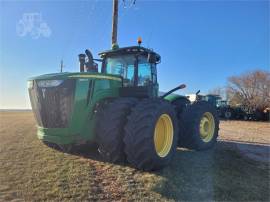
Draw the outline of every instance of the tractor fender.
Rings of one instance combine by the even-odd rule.
[[[187,100],[189,99],[185,96],[174,94],[169,94],[171,95],[167,95],[164,99],[172,103],[177,100],[181,99],[182,100],[183,99]]]
[[[191,103],[189,99],[185,96],[178,95],[173,94],[166,96],[164,99],[168,101],[173,105],[174,105],[177,113],[177,117],[180,118],[181,114],[183,111],[187,106],[187,105]]]

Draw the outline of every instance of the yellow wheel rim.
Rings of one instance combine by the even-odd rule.
[[[158,155],[158,156],[163,157],[167,156],[171,149],[173,141],[173,132],[174,134],[173,124],[171,119],[169,115],[165,114],[162,114],[159,118],[155,125],[154,138],[155,149]]]
[[[200,123],[200,135],[201,139],[205,142],[210,142],[212,139],[214,135],[215,127],[215,123],[213,115],[209,112],[205,112],[202,117]]]

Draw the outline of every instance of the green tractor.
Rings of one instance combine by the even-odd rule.
[[[46,74],[28,79],[28,88],[32,107],[37,123],[37,137],[47,145],[57,145],[61,148],[66,149],[70,147],[87,143],[95,143],[101,156],[108,161],[115,163],[127,161],[136,168],[144,170],[155,170],[163,168],[170,162],[178,146],[199,150],[203,150],[213,147],[218,136],[219,122],[218,116],[215,108],[205,101],[190,102],[186,97],[171,93],[186,86],[182,84],[161,96],[158,95],[159,89],[156,66],[162,59],[155,51],[139,46],[121,48],[115,47],[113,49],[99,53],[100,59],[93,59],[91,52],[87,50],[85,54],[79,54],[80,72],[74,73],[62,73]],[[95,60],[102,63],[99,72]]]

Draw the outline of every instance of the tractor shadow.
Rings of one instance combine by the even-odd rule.
[[[101,162],[106,163],[107,161],[103,159],[100,155],[98,151],[98,146],[96,144],[92,143],[91,144],[87,144],[78,146],[75,146],[70,153],[73,155],[79,156],[86,159],[89,159]]]
[[[268,190],[269,190],[270,145],[257,145],[244,142],[239,142],[219,141],[212,150],[198,152],[179,148],[172,163],[166,168],[156,173],[164,178],[162,185],[155,186],[154,191],[166,198],[178,201],[211,201],[215,200],[220,201],[269,201],[270,197]]]
[[[66,152],[73,155],[74,155],[90,160],[98,161],[98,162],[114,164],[124,166],[130,166],[126,163],[111,163],[107,161],[100,155],[98,151],[98,147],[97,144],[93,143],[89,143],[87,144],[86,144],[78,146],[74,146],[74,147],[70,152]]]
[[[159,194],[166,199],[178,201],[266,201],[270,201],[269,188],[269,184],[270,178],[269,174],[270,162],[270,145],[253,144],[248,142],[219,141],[213,149],[205,151],[195,151],[182,148],[178,148],[173,160],[169,166],[159,171],[151,172],[153,174],[162,178],[163,180],[152,188],[152,191]],[[106,163],[99,154],[96,147],[86,145],[71,153],[84,158]],[[131,167],[127,164],[118,164],[127,167]]]

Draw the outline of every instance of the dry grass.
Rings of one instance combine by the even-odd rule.
[[[92,201],[103,200],[175,200],[179,201],[184,200],[203,201],[201,200],[234,201],[246,200],[253,201],[269,201],[269,163],[265,163],[248,159],[229,142],[220,141],[214,150],[202,152],[197,152],[179,149],[172,164],[168,167],[158,172],[142,172],[125,165],[115,165],[101,161],[96,152],[87,147],[77,154],[65,154],[51,149],[42,144],[36,137],[35,123],[31,112],[0,112],[0,201],[14,200],[50,200],[65,201],[70,200],[75,201],[88,200]],[[242,122],[221,122],[221,139],[235,140],[235,134],[240,134],[237,140],[260,142],[269,144],[269,123],[255,123],[259,125],[255,131],[250,121],[246,126],[241,127]],[[242,132],[234,132],[237,127],[241,128]],[[246,128],[249,127],[247,131],[248,137],[244,136]],[[233,124],[236,128],[232,129]]]
[[[270,145],[270,123],[268,122],[243,121],[222,121],[220,125],[220,127],[219,138],[223,140],[236,141],[251,143],[266,144]]]

